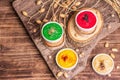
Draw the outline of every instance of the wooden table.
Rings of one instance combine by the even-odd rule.
[[[55,80],[55,79],[39,52],[36,48],[26,31],[23,25],[15,12],[12,7],[12,4],[10,0],[0,0],[0,80]],[[77,75],[71,80],[120,80],[120,69],[115,68],[118,66],[120,66],[120,55],[119,53],[120,51],[116,53],[114,53],[116,58],[114,59],[115,63],[115,67],[112,73],[111,72],[111,76],[100,76],[98,75],[92,70],[91,63],[92,58],[97,54],[103,52],[108,54],[112,52],[111,49],[114,48],[120,49],[120,29],[118,29],[118,30],[111,34],[107,37],[99,42],[95,49],[92,52],[88,60],[88,62],[85,70]],[[109,40],[110,46],[109,48],[105,48],[104,45],[104,43]]]

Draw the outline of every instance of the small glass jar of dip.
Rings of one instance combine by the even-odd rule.
[[[61,50],[57,53],[56,58],[56,62],[58,66],[62,69],[67,70],[71,70],[75,68],[78,62],[78,56],[76,52],[72,49],[68,48],[66,48]]]
[[[41,30],[42,37],[43,37],[45,41],[48,46],[53,46],[51,47],[56,46],[57,46],[63,43],[64,41],[63,37],[64,35],[64,31],[62,26],[57,22],[49,22],[45,24],[44,24]]]
[[[93,58],[92,63],[93,70],[98,74],[101,75],[107,75],[108,74],[113,70],[114,66],[114,62],[112,58],[107,54],[103,53],[97,55]]]
[[[75,18],[75,22],[77,26],[77,29],[76,30],[80,33],[88,34],[93,32],[95,29],[97,25],[98,19],[95,12],[89,9],[87,10],[88,9],[84,10],[81,10],[77,13]]]

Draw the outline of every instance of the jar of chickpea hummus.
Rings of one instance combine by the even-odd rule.
[[[112,58],[107,54],[101,53],[103,54],[99,54],[94,57],[92,63],[93,70],[97,73],[101,75],[107,75],[108,74],[113,70],[114,66],[114,62]]]

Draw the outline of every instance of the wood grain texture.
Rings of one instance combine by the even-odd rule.
[[[96,45],[98,42],[99,41],[108,35],[113,32],[120,27],[119,19],[118,16],[113,8],[104,1],[103,0],[99,0],[97,5],[97,3],[96,0],[90,1],[88,1],[86,0],[81,3],[86,3],[82,6],[87,7],[93,7],[99,10],[101,13],[103,17],[104,21],[104,25],[101,31],[97,31],[101,33],[99,33],[93,37],[94,38],[90,40],[86,40],[86,43],[79,43],[75,42],[75,43],[69,38],[68,37],[66,27],[67,27],[66,25],[68,21],[65,21],[65,18],[64,20],[59,17],[60,14],[60,13],[64,13],[65,15],[66,11],[66,9],[62,7],[60,7],[60,9],[54,10],[54,12],[51,12],[53,8],[52,6],[53,6],[54,1],[52,0],[46,0],[42,1],[43,3],[43,5],[37,6],[35,4],[36,0],[29,0],[29,2],[26,0],[21,0],[23,1],[15,0],[17,1],[13,2],[13,6],[15,10],[19,16],[28,32],[30,36],[40,52],[48,65],[50,69],[56,78],[56,79],[61,80],[69,80],[73,78],[76,75],[85,69],[86,63],[89,56],[92,50]],[[65,34],[66,35],[65,40],[64,46],[63,46],[59,48],[52,49],[51,47],[47,47],[44,43],[44,40],[42,39],[40,31],[42,26],[45,22],[42,22],[44,23],[40,25],[36,25],[35,20],[38,19],[42,20],[46,19],[50,21],[51,21],[52,15],[56,15],[52,13],[57,13],[55,14],[59,16],[57,23],[58,22],[64,24]],[[76,53],[79,55],[79,53],[84,52],[85,56],[81,58],[81,57],[79,58],[77,66],[72,70],[67,71],[60,69],[57,65],[55,61],[55,59],[56,53],[62,48],[68,48],[77,49],[77,47],[80,51]],[[60,71],[67,72],[67,73],[69,77],[67,78],[66,78],[63,76],[57,77],[57,73]],[[29,16],[32,14],[36,14],[31,20],[28,19],[25,15],[23,16],[21,12],[23,11],[26,11]],[[42,13],[38,13],[37,15],[36,13],[39,9],[43,9],[43,7],[44,7],[46,11]],[[108,28],[108,26],[113,26],[116,25],[115,27]],[[110,15],[114,14],[114,18]],[[49,60],[49,56],[52,56],[51,60],[50,58]],[[38,31],[34,32],[34,30],[35,29]],[[60,2],[64,2],[61,0],[60,0]],[[78,0],[76,1],[80,1],[82,0]],[[40,26],[39,28],[38,30],[38,26]],[[68,14],[70,14],[71,13],[66,13]],[[70,27],[69,24],[68,27]],[[46,7],[49,6],[51,7]],[[73,15],[72,13],[71,15]],[[29,24],[28,22],[29,20]],[[26,5],[27,4],[29,5]],[[34,7],[31,7],[32,6]],[[59,12],[56,12],[57,11]],[[97,12],[96,13],[97,15]]]
[[[39,52],[36,48],[34,44],[32,42],[22,24],[11,6],[10,0],[0,0],[0,80],[55,80],[54,76],[51,73],[43,59]],[[116,55],[116,57],[114,61],[115,61],[115,68],[111,74],[113,75],[111,77],[105,76],[100,76],[93,72],[91,65],[91,61],[93,57],[94,56],[99,53],[104,52],[110,53],[111,52],[111,48],[114,47],[118,48],[120,51],[120,33],[120,29],[119,29],[101,41],[99,43],[96,47],[92,52],[88,60],[87,66],[85,70],[77,75],[72,80],[111,80],[119,80],[120,78],[120,70],[117,70],[116,67],[118,64],[120,67],[120,61],[119,56],[120,58],[119,52],[114,54]],[[104,48],[104,42],[107,42],[105,41],[109,41],[111,45],[110,46],[109,48]]]

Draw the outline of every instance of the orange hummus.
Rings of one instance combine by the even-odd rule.
[[[65,49],[61,50],[58,54],[56,59],[59,66],[63,67],[64,68],[70,68],[74,66],[76,64],[77,60],[77,56],[75,52],[71,49]]]

